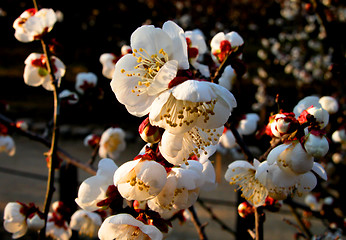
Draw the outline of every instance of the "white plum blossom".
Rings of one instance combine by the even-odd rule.
[[[59,97],[61,100],[62,101],[66,101],[66,103],[73,105],[71,104],[75,104],[77,103],[79,99],[78,95],[74,92],[71,91],[67,89],[65,89],[59,93]]]
[[[293,172],[283,171],[275,161],[272,165],[267,163],[269,162],[265,161],[258,166],[255,177],[268,191],[268,195],[273,198],[277,200],[282,200],[286,198],[290,195],[295,191],[299,195],[312,191],[317,184],[317,180],[315,176],[312,172],[313,171],[323,179],[327,181],[327,176],[326,172],[322,166],[318,163],[314,162],[311,170],[301,174],[296,174]]]
[[[332,135],[332,139],[334,142],[343,144],[346,143],[346,132],[345,128],[341,128],[341,129],[335,131]]]
[[[334,97],[328,96],[324,96],[319,99],[319,103],[321,104],[322,108],[326,110],[329,114],[333,114],[337,112],[339,109],[339,105],[337,101]]]
[[[31,53],[25,61],[25,66],[23,75],[24,81],[27,85],[35,87],[42,85],[46,90],[51,91],[54,89],[52,82],[51,77],[47,69],[46,62],[47,60],[44,54],[36,53]],[[51,56],[51,65],[52,63],[51,69],[54,75],[56,80],[60,81],[60,80],[65,74],[66,68],[62,61],[58,58],[54,56]]]
[[[316,96],[307,96],[299,101],[297,105],[294,107],[293,112],[295,114],[296,118],[298,118],[302,112],[312,106],[315,107],[321,107],[321,105],[319,102],[319,100],[320,98]]]
[[[169,213],[173,214],[179,210],[188,208],[194,204],[197,200],[200,188],[204,185],[205,180],[205,176],[203,173],[203,166],[200,162],[193,160],[189,160],[187,165],[184,164],[180,167],[176,167],[172,168],[168,174],[166,183],[161,192],[154,198],[147,201],[149,208],[160,213],[163,216],[169,216]]]
[[[102,65],[102,75],[109,79],[112,79],[113,75],[114,75],[115,67],[116,62],[123,56],[127,54],[132,52],[131,47],[127,45],[123,45],[121,49],[121,56],[116,56],[115,54],[111,53],[107,53],[101,54],[101,55],[99,60]]]
[[[83,94],[88,90],[96,87],[98,79],[96,75],[94,73],[90,72],[80,72],[82,73],[78,73],[76,77],[75,88],[78,93]]]
[[[130,239],[137,240],[145,239],[152,240],[161,240],[163,237],[162,233],[153,225],[148,225],[136,219],[132,216],[128,214],[116,214],[118,215],[111,216],[105,219],[100,228],[98,233],[98,237],[102,240],[111,240],[115,239],[120,240],[126,240]]]
[[[186,31],[185,34],[188,50],[188,57],[192,66],[196,69],[199,70],[202,75],[206,77],[210,77],[209,67],[200,63],[199,60],[207,51],[207,46],[203,35],[201,31],[196,29],[197,30],[190,31]]]
[[[42,213],[38,213],[38,209],[32,204],[27,205],[17,202],[10,202],[5,206],[4,213],[4,220],[3,224],[4,228],[7,232],[12,233],[12,238],[15,239],[19,238],[25,235],[28,230],[29,229],[37,231],[44,227],[44,221]]]
[[[228,90],[216,84],[204,81],[200,81],[188,80],[174,87],[168,91],[163,92],[153,103],[149,118],[152,125],[160,127],[174,134],[184,133],[196,126],[202,129],[212,129],[222,127],[231,114],[231,112],[237,105],[235,98]]]
[[[308,114],[312,115],[316,120],[321,130],[322,129],[323,129],[328,125],[329,121],[329,114],[326,110],[321,107],[320,108],[314,107],[310,108],[309,108],[306,110]]]
[[[219,142],[221,146],[227,149],[229,149],[233,148],[238,145],[237,144],[235,137],[230,129],[229,129],[225,127],[222,135]]]
[[[246,114],[244,119],[241,119],[237,128],[239,134],[244,135],[249,135],[254,134],[257,128],[257,123],[259,120],[259,115],[255,113],[250,113]]]
[[[114,174],[114,185],[117,186],[118,190],[122,197],[128,200],[135,200],[142,201],[147,200],[153,198],[158,195],[164,186],[166,182],[167,174],[165,169],[162,165],[151,159],[147,160],[145,155],[136,160],[129,161],[120,166]]]
[[[16,150],[15,143],[12,137],[8,135],[0,135],[0,153],[3,152],[7,153],[9,156],[13,156],[15,154]]]
[[[99,156],[102,158],[110,157],[114,160],[118,158],[121,152],[126,149],[125,132],[120,128],[116,128],[111,127],[102,133],[100,141],[99,144],[100,145],[99,150]]]
[[[23,12],[13,23],[13,27],[16,31],[15,32],[15,38],[22,42],[30,42],[41,38],[45,34],[51,31],[57,19],[55,12],[51,9],[42,8],[38,11],[32,8],[33,9],[28,9]]]
[[[253,165],[246,161],[242,160],[238,160],[233,162],[229,165],[227,170],[225,174],[225,179],[231,184],[235,184],[239,185],[239,188],[242,192],[242,196],[251,204],[256,207],[263,205],[267,196],[268,196],[268,191],[264,185],[255,177],[256,171],[260,163],[257,159],[255,159]]]
[[[97,204],[107,198],[106,194],[109,186],[113,184],[113,177],[114,173],[118,167],[117,166],[112,159],[105,158],[99,161],[98,168],[96,175],[88,178],[84,181],[82,183],[79,188],[78,192],[78,196],[75,200],[78,205],[83,209],[89,211],[94,211],[102,208],[102,206],[98,206]]]
[[[308,133],[305,139],[304,146],[305,149],[307,153],[316,158],[324,157],[328,152],[329,148],[329,144],[327,139],[325,136],[318,134],[315,135],[313,131],[309,133]]]
[[[168,131],[165,131],[160,142],[159,147],[161,153],[167,161],[174,165],[180,165],[186,162],[190,156],[196,155],[198,158],[204,155],[208,155],[207,147],[217,145],[222,134],[224,128],[223,126],[215,129],[203,129],[195,127],[184,133],[178,134],[173,134]]]
[[[72,231],[67,222],[67,221],[62,219],[62,216],[54,212],[52,214],[51,211],[48,215],[47,223],[46,228],[46,237],[49,237],[56,240],[68,240],[70,239],[72,235]]]
[[[142,26],[135,30],[131,36],[131,47],[134,54],[128,54],[124,56],[116,63],[114,76],[111,82],[112,89],[120,103],[124,104],[129,112],[133,115],[140,117],[149,113],[153,102],[160,93],[168,89],[169,83],[176,77],[178,70],[185,70],[189,68],[189,64],[187,56],[187,45],[183,30],[172,21],[168,21],[163,24],[162,30],[151,25]]]
[[[97,213],[84,210],[77,210],[71,217],[70,224],[70,228],[79,232],[79,235],[87,236],[93,238],[97,237],[98,235],[98,231],[102,223],[102,219],[100,215]]]
[[[236,32],[233,31],[226,34],[222,32],[217,33],[212,39],[210,44],[211,48],[212,55],[211,55],[213,59],[216,64],[221,64],[227,55],[234,51],[236,51],[238,47],[242,46],[244,43],[244,41],[240,35]]]
[[[282,170],[288,173],[302,174],[310,171],[314,163],[314,158],[304,150],[301,144],[297,141],[294,141],[290,143],[285,143],[278,146],[271,150],[267,157],[267,161],[269,165],[276,163],[280,168]]]
[[[270,126],[270,130],[271,132],[274,136],[279,138],[285,136],[285,135],[290,133],[291,127],[294,131],[295,124],[296,126],[298,123],[298,121],[297,121],[292,113],[279,113],[270,117],[270,121],[268,125],[269,128]]]

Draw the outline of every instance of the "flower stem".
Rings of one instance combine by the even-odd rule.
[[[256,207],[255,210],[255,226],[256,240],[263,240],[263,209],[260,207]]]

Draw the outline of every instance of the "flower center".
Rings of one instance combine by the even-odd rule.
[[[143,47],[138,49],[134,49],[132,54],[137,60],[137,64],[134,68],[137,72],[129,73],[125,73],[129,77],[139,77],[140,79],[137,84],[132,91],[132,93],[137,93],[138,97],[142,93],[143,87],[149,87],[154,80],[155,77],[165,63],[169,61],[167,53],[162,49],[160,50],[158,54],[149,55],[149,54]],[[126,72],[123,68],[120,72],[124,73]]]
[[[112,152],[116,151],[118,147],[121,142],[118,135],[111,135],[108,140],[105,144],[105,147],[111,152]]]
[[[163,109],[163,113],[160,118],[163,120],[165,119],[166,123],[171,127],[183,127],[184,125],[188,126],[201,117],[202,117],[205,123],[210,119],[209,115],[214,115],[214,108],[217,100],[213,100],[206,102],[194,102],[179,100],[176,99],[171,95],[165,105],[165,112]]]
[[[217,129],[200,129],[202,130],[201,132],[198,128],[194,128],[187,132],[188,133],[191,140],[194,143],[195,147],[191,153],[190,152],[190,157],[194,156],[195,155],[199,158],[200,158],[200,154],[199,152],[200,150],[204,151],[204,154],[208,154],[206,150],[205,152],[205,147],[207,147],[213,144],[214,146],[219,140],[221,135],[215,130]]]

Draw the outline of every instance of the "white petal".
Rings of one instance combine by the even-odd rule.
[[[154,81],[150,85],[147,90],[149,96],[151,96],[156,95],[165,90],[168,89],[168,86],[171,80],[175,78],[178,70],[178,62],[175,60],[171,60],[164,64],[155,77]]]
[[[177,60],[179,64],[179,69],[188,69],[189,67],[188,57],[187,50],[187,45],[183,29],[181,28],[175,23],[171,21],[166,21],[163,25],[162,29],[170,36],[173,42],[173,50],[171,59]]]
[[[290,145],[287,144],[281,144],[270,151],[267,157],[267,162],[270,166],[271,165],[276,162],[279,158],[280,154]]]
[[[192,80],[188,80],[176,86],[172,89],[172,93],[175,98],[179,100],[183,100],[193,102],[206,102],[211,101],[211,100],[216,98],[216,95],[210,86],[209,83]]]
[[[131,114],[141,117],[149,113],[151,105],[154,100],[156,96],[150,96],[144,91],[145,86],[136,86],[141,79],[140,77],[136,76],[137,70],[133,68],[138,64],[136,58],[130,54],[127,54],[120,59],[115,66],[115,70],[113,78],[111,82],[111,87],[118,101],[124,105],[129,108]],[[138,92],[133,93],[132,90],[140,90],[144,93],[138,95]],[[132,76],[127,76],[127,73],[136,73]],[[121,70],[125,70],[124,74]]]
[[[154,26],[150,25],[146,25],[138,28],[132,33],[130,41],[131,43],[130,45],[133,50],[139,50],[140,48],[145,49],[148,53],[149,56],[156,54],[162,49],[169,55],[176,49],[172,49],[172,40],[168,34],[166,32],[159,28],[155,28]]]
[[[312,172],[307,172],[307,173],[300,175],[299,184],[298,182],[297,190],[302,193],[306,193],[312,191],[315,187],[317,184],[317,180],[315,176]]]
[[[322,165],[316,162],[315,161],[312,168],[312,172],[313,171],[318,175],[324,180],[327,181],[328,175],[327,177],[327,172],[325,170]]]

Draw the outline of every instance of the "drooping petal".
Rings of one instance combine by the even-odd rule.
[[[116,214],[118,215],[111,216],[105,219],[100,228],[98,233],[98,237],[102,240],[111,240],[115,239],[119,240],[136,239],[140,240],[141,239],[146,239],[157,240],[161,240],[163,237],[162,233],[153,225],[147,225],[137,220],[129,214]]]
[[[322,165],[316,162],[315,161],[312,168],[312,172],[313,171],[318,175],[324,180],[327,181],[328,175],[327,177],[327,172],[325,170]]]

